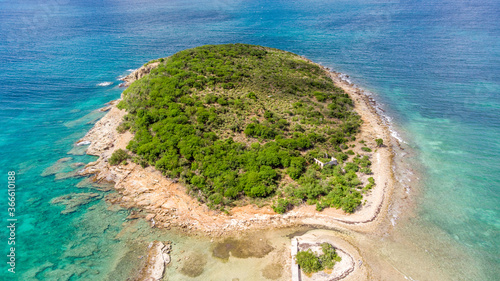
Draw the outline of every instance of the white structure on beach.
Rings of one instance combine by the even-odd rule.
[[[316,163],[317,164],[322,168],[326,165],[338,165],[338,162],[336,158],[333,157],[332,156],[330,161],[325,163],[315,158],[314,159]]]

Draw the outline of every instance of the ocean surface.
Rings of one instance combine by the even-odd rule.
[[[0,179],[4,190],[0,199],[1,234],[0,239],[1,259],[0,280],[123,280],[134,266],[116,262],[133,253],[130,243],[142,237],[147,244],[147,225],[134,232],[124,231],[122,225],[129,212],[107,205],[102,198],[112,193],[99,190],[70,175],[80,162],[86,163],[96,159],[82,154],[82,149],[74,145],[104,113],[96,111],[106,103],[119,97],[122,90],[117,79],[152,59],[167,56],[184,49],[206,44],[246,43],[278,48],[293,52],[349,75],[351,80],[372,93],[385,112],[402,142],[415,155],[408,161],[420,179],[408,185],[414,190],[415,213],[410,220],[394,224],[404,233],[418,231],[436,234],[432,238],[412,237],[424,245],[441,245],[440,240],[461,251],[463,258],[477,261],[473,268],[462,266],[460,256],[447,256],[448,249],[437,247],[429,253],[449,270],[456,280],[500,280],[500,2],[495,0],[461,1],[390,1],[226,1],[162,1],[30,0],[24,1],[0,1]],[[7,187],[9,171],[16,171],[15,275],[8,272],[9,236]],[[93,199],[79,195],[93,193]]]

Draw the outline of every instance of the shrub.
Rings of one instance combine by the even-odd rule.
[[[274,116],[273,112],[269,111],[265,111],[264,116],[266,119],[272,119]]]
[[[248,193],[249,196],[252,197],[265,197],[272,193],[273,191],[274,190],[270,187],[263,185],[258,185],[253,187],[252,187]]]
[[[217,97],[215,95],[209,94],[205,97],[205,103],[210,104],[215,103],[217,101]]]
[[[341,152],[335,154],[335,158],[341,161],[343,161],[347,160],[349,156],[348,155]]]
[[[355,172],[359,171],[359,166],[355,165],[357,164],[351,163],[347,163],[344,167],[345,171],[348,172],[352,171]]]
[[[109,160],[109,163],[112,165],[116,165],[120,164],[124,162],[131,157],[129,155],[125,150],[121,149],[117,149],[119,150],[114,151]]]
[[[360,171],[361,173],[368,174],[366,175],[372,174],[372,170],[369,168],[361,168]]]
[[[378,139],[375,140],[378,147],[382,147],[383,145],[383,139],[378,138]]]
[[[221,97],[217,99],[217,103],[221,105],[222,106],[228,105],[228,101],[223,97]]]
[[[223,201],[223,196],[221,194],[217,193],[216,193],[212,195],[208,198],[209,202],[211,202],[214,206],[217,205],[221,204]]]
[[[222,86],[224,89],[231,89],[235,87],[235,84],[231,82],[227,83],[223,83]]]
[[[374,185],[375,187],[375,182],[373,178],[374,177],[369,177],[368,180],[369,183],[363,188],[363,191],[365,191],[369,190],[373,188]]]
[[[290,162],[290,166],[287,170],[288,175],[293,179],[297,180],[298,179],[299,179],[303,172],[305,167],[305,159],[301,157],[293,157]]]
[[[309,274],[314,273],[320,271],[324,269],[333,269],[335,263],[342,259],[336,254],[335,248],[331,244],[327,243],[322,243],[321,246],[323,254],[317,256],[309,249],[306,251],[299,251],[296,256],[296,261],[304,273]]]
[[[144,159],[137,156],[136,156],[131,160],[135,163],[141,165],[141,167],[145,168],[149,166],[148,162]]]
[[[123,122],[121,122],[117,128],[117,132],[119,133],[123,133],[129,129],[130,129],[130,123],[125,121]]]
[[[362,147],[361,149],[366,152],[372,152],[372,149],[371,149],[367,147]]]
[[[312,273],[317,272],[323,269],[323,267],[319,259],[310,249],[306,251],[299,251],[296,256],[296,261],[297,263],[304,272],[308,274]]]
[[[327,95],[325,93],[317,91],[316,90],[313,94],[319,102],[322,102],[326,100],[327,99]]]
[[[279,214],[281,214],[285,213],[288,209],[290,205],[290,202],[286,199],[281,198],[279,199],[273,203],[272,207],[275,212]]]
[[[365,168],[371,166],[371,161],[370,161],[368,156],[366,156],[366,155],[361,158],[360,155],[357,155],[353,160],[354,163],[360,165],[360,166]]]
[[[244,131],[244,132],[247,136],[256,137],[262,137],[266,139],[273,139],[276,135],[276,133],[274,129],[269,126],[260,124],[258,123],[250,123]]]
[[[329,269],[333,269],[335,263],[341,260],[341,258],[336,254],[336,250],[335,249],[331,244],[327,243],[323,243],[321,244],[323,255],[319,256],[320,261],[324,268]]]

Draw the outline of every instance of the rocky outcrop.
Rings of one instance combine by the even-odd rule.
[[[69,157],[65,157],[60,159],[51,166],[45,169],[41,174],[41,176],[47,176],[56,174],[60,172],[69,166],[69,161],[73,159],[74,158]]]
[[[157,67],[160,63],[161,62],[154,62],[145,65],[137,69],[125,77],[121,79],[121,80],[125,82],[122,86],[126,87],[130,85],[133,82],[141,78],[150,73],[151,70]]]
[[[125,110],[120,110],[114,106],[113,106],[105,116],[97,122],[93,128],[86,134],[86,136],[77,142],[77,145],[89,145],[86,152],[88,154],[98,156],[104,156],[101,154],[108,152],[113,151],[113,147],[116,140],[119,134],[116,130],[117,126],[122,122],[123,117],[126,113]]]
[[[146,262],[140,272],[139,277],[136,281],[154,281],[161,280],[163,277],[165,268],[170,262],[170,255],[171,247],[170,243],[165,243],[158,241],[154,241],[149,244],[149,248],[147,257]]]

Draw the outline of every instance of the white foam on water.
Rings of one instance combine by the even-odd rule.
[[[117,79],[118,80],[123,80],[123,78],[127,77],[129,74],[136,70],[137,69],[127,69],[123,74],[118,76]]]
[[[375,99],[376,95],[371,92],[365,90],[360,88],[350,80],[350,76],[344,73],[340,73],[338,77],[342,80],[350,84],[355,88],[360,90],[362,94],[366,95],[372,103],[378,115],[381,117],[382,121],[388,128],[392,137],[398,141],[398,142],[408,144],[402,137],[395,129],[392,122],[392,118],[386,114],[382,104]]]
[[[100,82],[102,83],[98,83],[97,86],[104,87],[109,86],[113,84],[113,82]]]
[[[346,82],[350,84],[353,84],[351,80],[349,79],[349,75],[348,75],[344,73],[340,73],[339,76],[339,77],[341,80]]]
[[[385,110],[383,109],[383,105],[374,98],[374,94],[368,91],[362,90],[362,93],[369,97],[369,98],[373,103],[375,109],[378,115],[381,117],[382,121],[388,128],[392,137],[398,141],[398,142],[408,144],[396,130],[394,127],[393,122],[392,123],[393,118],[385,113]]]

